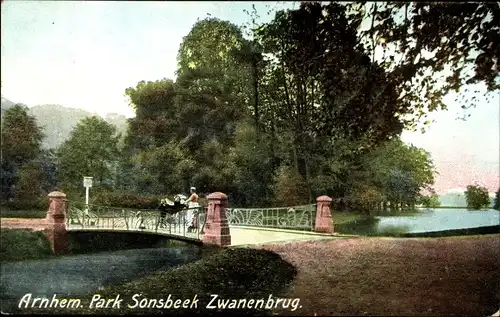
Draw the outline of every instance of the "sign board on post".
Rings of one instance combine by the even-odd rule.
[[[92,186],[92,177],[84,177],[84,181],[83,183],[86,190],[86,204],[88,207],[89,195],[89,188],[93,187]]]
[[[93,178],[91,177],[84,177],[84,181],[83,183],[84,187],[88,188],[92,187],[92,182]]]

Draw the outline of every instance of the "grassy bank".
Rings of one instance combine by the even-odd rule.
[[[83,307],[75,309],[24,309],[23,313],[42,313],[65,314],[69,313],[88,314],[137,314],[188,315],[211,315],[221,313],[220,309],[206,309],[211,299],[210,294],[218,294],[223,299],[262,298],[268,300],[270,293],[275,298],[284,293],[296,274],[295,268],[288,263],[282,260],[280,256],[270,251],[238,248],[236,249],[223,249],[210,256],[198,261],[166,271],[158,271],[149,276],[118,286],[108,286],[98,292],[104,298],[115,298],[118,293],[123,300],[121,307],[117,309],[104,309],[88,308],[93,294],[80,298]],[[136,299],[167,299],[170,294],[173,300],[182,299],[192,299],[196,297],[199,301],[197,305],[186,309],[138,308],[129,308],[127,304],[134,305],[133,294],[142,294]],[[234,309],[224,311],[232,314],[253,315],[265,315],[270,312],[263,309]]]
[[[46,214],[47,214],[47,210],[37,210],[33,209],[25,210],[17,210],[9,208],[5,206],[0,206],[0,217],[3,218],[45,218]],[[47,204],[47,208],[48,210],[48,206]]]
[[[36,231],[20,229],[12,229],[2,228],[0,231],[0,258],[2,262],[27,260],[44,259],[54,257],[48,241],[42,231]]]
[[[472,211],[477,210],[477,209],[470,209],[466,206],[461,207],[453,206],[440,206],[434,209],[437,209],[435,210],[444,209],[463,209]],[[491,210],[494,208],[492,207],[485,207],[487,208],[478,209],[479,210],[477,211],[486,210]]]
[[[68,232],[68,255],[95,253],[97,252],[144,248],[170,247],[187,246],[187,242],[172,240],[160,235],[129,232]],[[16,229],[2,228],[0,231],[0,253],[2,262],[45,259],[56,257],[52,252],[48,241],[42,231],[35,231],[27,229]],[[212,248],[204,247],[203,252],[211,252]]]
[[[129,249],[149,248],[186,246],[189,243],[181,241],[173,240],[161,235],[144,233],[130,232],[83,232],[73,231],[68,233],[69,250],[70,254],[85,254],[106,251],[113,251]]]
[[[494,226],[489,226],[474,228],[459,229],[447,230],[432,232],[411,233],[389,232],[385,232],[378,234],[383,236],[404,237],[445,237],[456,236],[479,235],[496,234],[500,234],[500,225]],[[368,234],[368,236],[377,236],[377,234]]]

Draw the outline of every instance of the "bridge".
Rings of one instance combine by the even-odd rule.
[[[54,192],[49,195],[51,203],[45,220],[47,224],[46,234],[55,252],[58,248],[65,249],[64,234],[69,231],[94,231],[139,232],[162,235],[178,240],[223,246],[236,246],[268,243],[273,242],[300,241],[323,239],[331,239],[335,237],[331,215],[331,198],[323,196],[317,198],[316,204],[289,207],[273,208],[229,208],[226,194],[218,192],[208,195],[208,207],[185,209],[173,214],[163,213],[159,210],[143,209],[134,209],[94,205],[87,205],[83,203],[68,201],[64,193]]]

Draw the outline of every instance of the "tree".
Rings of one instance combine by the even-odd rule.
[[[384,198],[379,189],[372,185],[366,185],[361,183],[356,186],[351,187],[348,192],[347,198],[352,208],[359,212],[366,213],[364,214],[372,215],[379,210],[379,205],[383,202]]]
[[[235,190],[231,175],[232,168],[227,158],[234,141],[237,126],[240,121],[245,119],[250,113],[252,94],[252,78],[249,63],[241,59],[242,52],[246,43],[238,27],[228,22],[217,19],[208,18],[197,22],[183,41],[179,50],[178,59],[178,77],[176,82],[177,94],[175,101],[177,112],[176,118],[178,125],[175,141],[180,144],[186,149],[188,165],[194,165],[194,169],[187,170],[189,177],[184,178],[203,191],[222,190],[231,191]]]
[[[231,197],[232,204],[236,206],[264,207],[272,201],[272,193],[270,189],[270,185],[273,180],[272,156],[268,144],[267,136],[259,132],[258,128],[250,120],[239,122],[236,131],[234,141],[234,146],[231,148],[227,157],[229,172],[233,181],[233,193]]]
[[[169,142],[177,137],[179,126],[178,113],[175,98],[177,94],[176,84],[170,78],[154,81],[141,81],[134,87],[130,87],[125,90],[125,94],[129,97],[130,104],[135,110],[136,116],[128,121],[128,129],[123,151],[124,155],[120,160],[117,184],[119,189],[123,191],[132,191],[142,194],[164,193],[168,187],[167,183],[172,180],[172,176],[166,177],[174,166],[167,165],[162,168],[161,163],[169,160],[166,155]]]
[[[500,188],[496,193],[494,202],[493,209],[498,210],[500,210]]]
[[[489,194],[487,188],[476,184],[477,185],[468,185],[465,193],[467,204],[467,208],[477,210],[488,207],[490,203],[490,199]]]
[[[41,150],[41,143],[44,136],[41,128],[37,126],[36,119],[32,116],[28,115],[28,107],[18,104],[13,107],[8,109],[2,119],[2,160],[10,160],[15,162],[19,165],[21,165],[32,160],[37,157]]]
[[[69,138],[57,149],[58,167],[57,174],[62,186],[69,192],[74,193],[82,187],[83,176],[90,176],[94,178],[94,183],[97,188],[113,188],[116,175],[116,167],[119,155],[117,147],[120,137],[116,132],[116,128],[100,117],[95,116],[82,119],[72,131]]]
[[[19,174],[14,193],[14,198],[18,201],[24,202],[38,200],[42,196],[43,190],[42,186],[43,182],[43,173],[40,167],[36,162],[26,164],[19,169]]]
[[[248,48],[248,44],[243,38],[240,28],[233,24],[227,21],[223,21],[216,18],[208,18],[196,22],[187,36],[183,38],[178,55],[178,77],[181,78],[185,75],[190,76],[195,75],[192,79],[193,88],[200,88],[207,83],[203,77],[198,79],[196,75],[201,73],[209,76],[210,84],[215,86],[224,91],[232,96],[236,105],[246,104],[250,101],[252,78],[250,63],[241,62],[241,57]]]
[[[276,203],[280,206],[294,206],[304,204],[308,202],[307,189],[306,191],[307,186],[302,176],[294,169],[288,166],[282,165],[277,171],[274,182],[274,186]]]
[[[57,178],[57,158],[55,150],[42,150],[40,154],[35,161],[35,165],[39,167],[42,175],[42,181],[41,188],[44,193],[48,193],[57,189],[59,185]]]
[[[360,43],[370,49],[373,60],[377,59],[390,74],[403,98],[412,103],[414,123],[431,111],[448,108],[442,98],[452,91],[458,92],[462,87],[476,83],[484,83],[489,92],[499,90],[500,52],[500,5],[495,2],[462,3],[456,2],[388,2],[380,3],[360,1],[346,5],[350,8],[350,20],[359,27],[364,19],[369,21],[368,28],[359,31],[363,35]],[[463,99],[462,108],[473,106],[477,100],[475,96],[470,99]]]
[[[437,194],[431,194],[433,195],[426,196],[422,196],[420,199],[420,204],[425,208],[437,208],[440,206],[440,202],[439,197]]]
[[[135,109],[136,117],[129,120],[128,132],[125,141],[127,149],[140,150],[162,145],[166,139],[174,137],[178,123],[176,119],[177,113],[177,109],[174,103],[174,99],[177,94],[175,84],[172,80],[168,79],[153,81],[141,81],[134,87],[130,87],[125,90],[125,94],[129,97],[130,105]]]
[[[190,151],[197,151],[204,142],[210,142],[214,139],[224,145],[229,143],[235,132],[236,122],[245,117],[251,107],[252,91],[252,76],[249,61],[242,60],[242,56],[247,48],[247,42],[243,38],[240,29],[234,24],[214,18],[207,18],[196,23],[182,42],[178,54],[178,77],[176,82],[178,94],[176,98],[180,128],[178,137],[185,142]]]
[[[336,3],[324,4],[307,2],[301,4],[299,10],[279,11],[272,21],[255,29],[255,41],[260,44],[264,58],[259,74],[262,76],[259,81],[261,125],[272,135],[271,139],[275,140],[284,134],[289,135],[286,153],[280,153],[282,160],[290,160],[291,164],[305,179],[312,200],[314,178],[319,176],[314,163],[325,144],[343,142],[354,143],[359,146],[349,148],[352,158],[399,134],[405,126],[405,114],[410,113],[409,104],[403,99],[399,99],[396,86],[387,75],[383,67],[369,60],[370,52],[358,44],[357,28],[347,17],[347,7]]]
[[[14,193],[14,188],[18,180],[20,170],[27,164],[37,158],[41,151],[41,146],[44,135],[41,129],[37,124],[35,118],[27,113],[28,108],[20,104],[17,104],[6,111],[2,119],[1,128],[1,172],[2,184],[1,195],[2,200],[7,200],[13,197]],[[18,189],[16,193],[20,194]]]
[[[413,208],[416,204],[420,197],[420,191],[425,190],[432,191],[432,186],[434,182],[434,176],[436,172],[430,154],[422,149],[404,143],[398,137],[385,143],[368,153],[353,160],[349,167],[350,174],[349,185],[351,192],[358,188],[362,190],[367,186],[372,186],[378,189],[382,199],[384,210],[389,204],[393,210],[403,209],[408,207]],[[372,208],[379,208],[376,205]]]

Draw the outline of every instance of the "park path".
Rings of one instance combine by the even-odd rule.
[[[45,228],[46,224],[45,219],[35,218],[0,218],[0,228],[27,229],[38,230],[42,230]]]
[[[284,259],[296,267],[298,272],[293,284],[286,294],[286,298],[300,298],[301,309],[292,312],[288,310],[277,313],[289,316],[338,316],[342,315],[359,316],[369,315],[386,316],[491,316],[498,308],[498,301],[500,281],[500,235],[486,235],[442,238],[372,238],[360,237],[353,239],[269,244],[258,247],[278,253]]]

